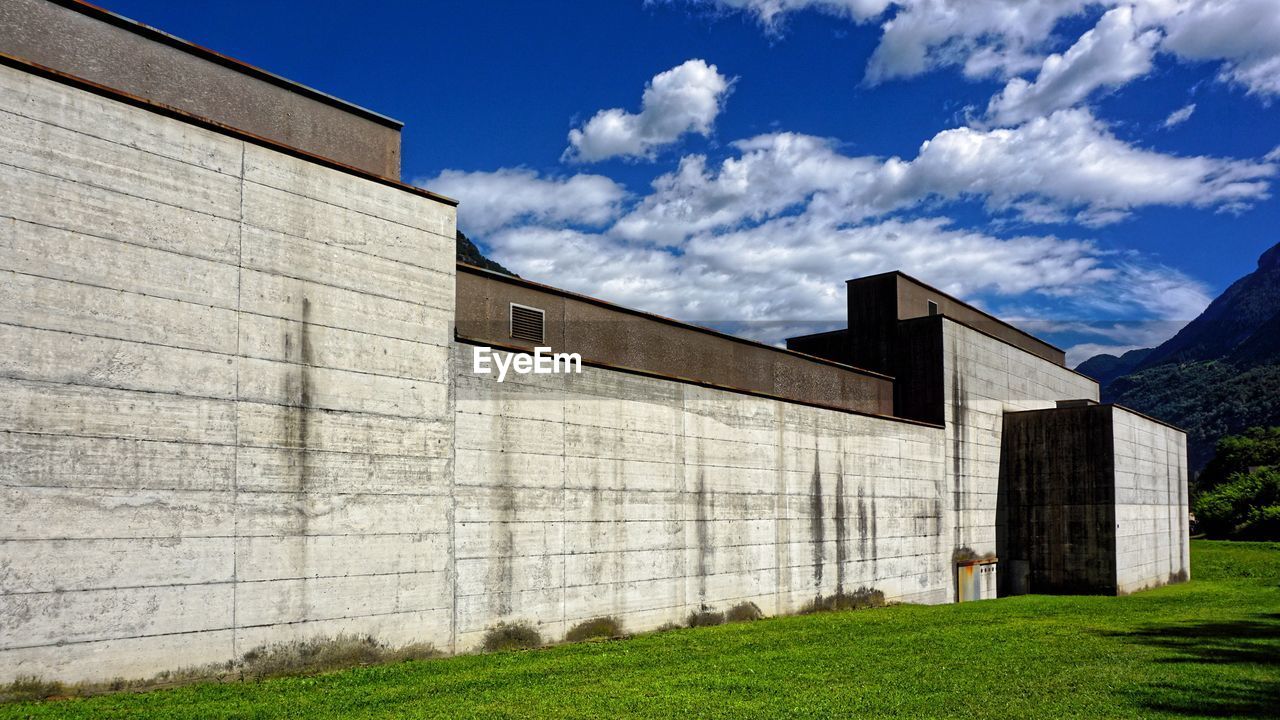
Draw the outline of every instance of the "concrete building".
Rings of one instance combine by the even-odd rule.
[[[769,615],[794,612],[816,597],[873,588],[898,601],[945,604],[967,593],[966,569],[984,561],[1007,591],[1127,592],[1187,577],[1185,436],[1131,411],[1097,404],[1097,384],[1065,367],[1062,351],[897,272],[849,282],[850,328],[772,347],[455,263],[455,202],[399,182],[399,123],[76,1],[15,0],[0,6],[0,424],[0,682],[28,674],[68,680],[131,677],[235,657],[267,642],[344,633],[368,634],[388,643],[430,642],[446,652],[469,652],[498,621],[532,622],[551,641],[582,620],[613,614],[632,632],[681,621],[694,609],[754,602]],[[476,347],[516,354],[540,346],[582,355],[581,374],[494,376],[473,371]]]

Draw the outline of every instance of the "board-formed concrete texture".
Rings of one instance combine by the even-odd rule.
[[[453,434],[448,347],[454,307],[454,208],[428,198],[323,167],[10,67],[0,65],[0,395],[0,681],[27,674],[74,680],[145,676],[174,667],[225,660],[262,643],[302,634],[369,633],[391,643],[421,640],[448,646],[452,601],[449,511]]]
[[[943,392],[946,424],[945,459],[950,506],[945,529],[957,553],[997,554],[997,541],[1004,524],[997,511],[1000,501],[1000,469],[1003,417],[1006,412],[1056,407],[1057,401],[1079,399],[1098,400],[1098,384],[1091,379],[948,318],[943,318]]]
[[[1190,579],[1186,437],[1184,432],[1121,407],[1112,407],[1115,510],[1115,555],[1117,592],[1126,593]]]
[[[956,600],[955,560],[997,554],[1004,531],[1001,461],[1006,415],[1098,398],[1096,383],[1063,367],[1057,350],[1010,327],[1003,341],[963,319],[1001,323],[950,297],[956,316],[902,316],[895,283],[875,306],[894,311],[807,346],[824,359],[713,337],[695,364],[625,345],[716,334],[649,315],[671,335],[587,340],[578,326],[557,350],[593,354],[579,375],[475,375],[468,336],[456,332],[479,308],[458,306],[454,203],[442,197],[98,86],[0,55],[0,508],[0,682],[33,675],[68,681],[138,678],[203,663],[225,662],[266,643],[358,633],[391,645],[426,642],[445,652],[470,652],[499,621],[529,621],[551,642],[582,620],[613,614],[632,632],[682,622],[691,612],[753,602],[768,615],[795,612],[817,597],[871,588],[891,600],[934,604]],[[1187,574],[1185,437],[1177,430],[1115,408],[1113,450],[1091,481],[1114,497],[1115,542],[1092,548],[1111,562],[1120,593],[1175,580]],[[849,361],[860,356],[899,367],[892,372]],[[617,307],[592,299],[589,319]]]
[[[1003,507],[1010,522],[999,553],[1012,572],[1009,592],[1082,592],[1125,593],[1189,579],[1188,507],[1184,433],[1164,424],[1117,406],[1097,404],[1008,413],[1004,417],[1005,438],[1002,458]]]
[[[457,421],[456,478],[457,626],[459,649],[473,648],[496,621],[530,621],[554,640],[579,621],[612,614],[635,632],[684,621],[690,612],[704,606],[721,611],[741,602],[754,602],[768,615],[793,612],[820,595],[874,588],[892,600],[933,603],[949,601],[950,547],[939,532],[944,512],[942,428],[912,422],[840,412],[588,366],[580,375],[521,376],[503,381],[471,372],[473,345],[457,345]]]

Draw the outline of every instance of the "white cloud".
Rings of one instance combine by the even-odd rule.
[[[994,309],[996,316],[1009,319],[1030,332],[1041,334],[1058,334],[1070,338],[1083,338],[1067,347],[1068,365],[1073,366],[1097,354],[1106,353],[1118,355],[1133,349],[1155,347],[1172,337],[1206,308],[1212,298],[1208,287],[1175,269],[1131,256],[1116,261],[1114,253],[1103,257],[1113,275],[1106,281],[1055,303],[1053,308],[1029,307],[1019,304]]]
[[[1044,60],[1033,83],[1018,77],[1011,79],[1002,92],[990,100],[987,116],[991,122],[1001,125],[1013,125],[1048,114],[1056,110],[1075,106],[1099,88],[1119,86],[1150,71],[1155,47],[1161,38],[1159,32],[1154,30],[1143,31],[1137,24],[1132,7],[1124,6],[1107,12],[1092,29],[1083,34],[1065,53],[1051,55]]]
[[[554,279],[578,291],[681,318],[717,323],[728,321],[805,323],[843,319],[843,282],[847,278],[902,267],[960,294],[987,290],[1015,293],[1046,287],[1088,283],[1108,276],[1090,244],[1076,241],[1028,237],[1003,240],[973,231],[951,229],[946,218],[892,221],[841,229],[812,212],[726,233],[698,235],[682,245],[678,255],[646,243],[630,241],[606,234],[542,228],[512,228],[487,238],[497,257],[524,275]]]
[[[1095,3],[1087,0],[685,0],[695,4],[705,4],[752,13],[768,28],[776,28],[783,15],[808,9],[866,24],[888,16],[882,25],[883,35],[867,67],[867,81],[874,83],[898,77],[908,77],[947,65],[961,65],[970,76],[1005,75],[1035,68],[1038,64],[1042,46],[1062,18],[1079,14]]]
[[[1125,307],[1136,306],[1146,310],[1149,316],[1184,322],[1195,319],[1207,306],[1213,298],[1209,295],[1205,286],[1166,266],[1145,266],[1131,260],[1119,264],[1128,282],[1118,288],[1110,301],[1115,303],[1118,311]],[[1161,342],[1174,334],[1176,329],[1160,339]]]
[[[615,231],[624,237],[673,244],[702,231],[736,226],[745,221],[763,221],[794,207],[817,193],[846,200],[845,217],[860,217],[872,213],[868,205],[872,185],[882,165],[878,158],[841,156],[827,139],[791,133],[775,133],[733,143],[738,154],[711,168],[703,155],[684,156],[676,171],[659,176],[653,183],[653,191],[615,225]]]
[[[1140,349],[1144,345],[1125,344],[1092,343],[1078,344],[1066,349],[1066,365],[1073,368],[1086,360],[1100,354],[1110,354],[1118,357],[1131,350]]]
[[[569,132],[569,147],[563,155],[566,160],[592,162],[620,156],[635,158],[651,157],[656,149],[674,142],[688,132],[708,136],[732,84],[716,67],[700,59],[693,59],[653,77],[644,90],[640,112],[635,114],[616,108],[599,111],[581,127]]]
[[[1164,267],[1112,262],[1112,255],[1085,241],[1045,236],[1000,238],[978,231],[954,228],[946,218],[894,219],[853,226],[830,222],[819,209],[811,209],[729,232],[699,234],[682,243],[678,255],[647,243],[629,241],[612,234],[539,227],[513,227],[486,238],[497,259],[523,275],[632,307],[730,330],[764,342],[779,342],[786,337],[829,329],[845,320],[845,279],[900,268],[960,297],[1031,298],[1039,302],[1022,317],[1079,318],[1075,332],[1089,332],[1092,318],[1139,317],[1160,319],[1161,308],[1144,305],[1145,298],[1164,292],[1182,296],[1204,295],[1200,284]]]
[[[1086,110],[1062,110],[1011,129],[981,130],[967,127],[944,131],[923,146],[917,158],[903,168],[899,184],[907,197],[934,193],[945,197],[982,196],[993,210],[1014,209],[1025,198],[1039,199],[1057,208],[1078,210],[1080,221],[1102,225],[1137,206],[1156,205],[1233,208],[1268,197],[1268,179],[1277,173],[1274,164],[1200,156],[1176,156],[1139,148],[1117,138]]]
[[[434,178],[415,180],[416,184],[459,199],[459,227],[468,233],[483,234],[517,222],[551,223],[555,224],[572,223],[598,227],[616,218],[626,194],[625,189],[611,179],[602,175],[579,174],[562,178],[539,176],[533,169],[515,168],[486,172],[467,172],[447,169]]]
[[[721,327],[768,342],[830,327],[844,318],[843,281],[849,278],[899,268],[962,297],[988,301],[995,311],[1032,320],[1077,321],[1077,334],[1100,321],[1099,341],[1116,344],[1106,329],[1118,318],[1137,318],[1172,332],[1208,302],[1204,287],[1177,271],[1134,256],[1105,251],[1086,240],[1027,234],[1005,237],[958,227],[939,213],[947,199],[981,197],[993,211],[1034,214],[1054,220],[1118,216],[1141,204],[1174,204],[1221,207],[1264,196],[1272,166],[1216,158],[1171,156],[1133,147],[1114,137],[1086,111],[1070,110],[1011,129],[981,131],[967,127],[938,134],[911,160],[849,156],[830,140],[791,133],[764,135],[735,143],[733,155],[716,164],[699,155],[684,157],[678,170],[658,178],[650,195],[628,202],[629,211],[612,223],[591,230],[562,221],[567,213],[497,212],[496,217],[513,219],[483,238],[497,259],[523,275],[638,308]],[[931,215],[913,219],[895,215],[906,209]],[[540,187],[547,181],[525,172],[525,180]]]
[[[1033,64],[1056,26],[1063,18],[1080,14],[1093,3],[1088,0],[904,0],[896,3],[898,12],[882,26],[882,37],[868,64],[867,81],[876,83],[895,78],[914,76],[940,67],[960,65],[970,77],[1007,75],[1023,71]]]
[[[1025,222],[1077,222],[1092,227],[1122,220],[1135,207],[1154,205],[1235,208],[1266,198],[1276,165],[1204,156],[1184,157],[1159,153],[1124,143],[1086,110],[1063,110],[1016,127],[985,130],[966,127],[944,131],[925,142],[914,160],[843,155],[830,140],[791,133],[772,133],[732,144],[737,153],[714,167],[701,155],[686,156],[676,171],[658,177],[651,193],[620,219],[613,231],[625,238],[672,245],[701,232],[729,229],[792,213],[802,206],[849,224],[904,209],[932,199],[981,198],[993,213],[1012,213]]]
[[[961,67],[967,77],[1012,77],[1039,69],[1043,77],[1045,59],[1064,40],[1055,35],[1062,21],[1096,10],[1130,9],[1137,31],[1127,47],[1113,46],[1112,67],[1104,67],[1103,47],[1093,50],[1094,61],[1055,79],[1054,72],[1037,80],[1037,86],[1052,79],[1067,96],[1084,88],[1082,100],[1092,88],[1123,83],[1145,73],[1140,56],[1156,30],[1166,36],[1156,49],[1184,60],[1221,62],[1219,77],[1262,97],[1280,95],[1280,0],[865,0],[685,0],[753,13],[767,26],[775,27],[784,14],[805,10],[823,12],[863,24],[884,18],[880,42],[866,67],[866,80],[872,84],[952,66]],[[1058,97],[1046,84],[1036,96]],[[1068,105],[1050,104],[1049,110]]]
[[[1222,60],[1220,79],[1244,86],[1248,92],[1265,96],[1280,95],[1280,0],[1184,0],[1174,3],[1175,8],[1163,22],[1167,35],[1162,48],[1188,60]]]
[[[1163,128],[1171,128],[1181,124],[1189,119],[1196,109],[1196,103],[1191,103],[1176,110],[1169,114],[1162,124]]]
[[[1123,342],[1112,331],[1117,318],[1138,318],[1173,332],[1207,303],[1205,287],[1182,274],[1138,256],[1106,252],[1087,240],[1024,233],[1009,237],[958,227],[945,216],[947,202],[977,199],[993,214],[996,228],[1036,223],[1104,224],[1121,220],[1137,207],[1156,205],[1235,210],[1267,197],[1280,157],[1263,162],[1161,153],[1125,142],[1086,109],[1062,109],[1008,128],[961,127],[936,134],[910,159],[852,155],[833,140],[782,131],[733,142],[726,158],[686,155],[675,170],[659,176],[648,193],[637,198],[603,175],[545,177],[525,168],[474,174],[448,170],[426,184],[461,199],[462,228],[478,233],[497,259],[522,275],[653,312],[723,327],[768,342],[830,327],[844,319],[844,279],[899,268],[956,294],[1033,322],[1072,320],[1089,344],[1114,346]],[[1045,62],[1034,85],[1067,97],[1102,86],[1093,79],[1068,78],[1077,71]],[[1106,33],[1100,30],[1080,53],[1065,52],[1061,63],[1081,68]]]
[[[1144,320],[1101,320],[1060,323],[1052,322],[1028,323],[1026,329],[1035,332],[1063,332],[1075,337],[1088,337],[1085,341],[1071,344],[1067,349],[1067,363],[1072,367],[1098,354],[1110,354],[1118,356],[1135,349],[1154,348],[1174,336],[1202,311],[1212,299],[1202,284],[1180,275],[1172,275],[1152,288],[1126,281],[1125,286],[1143,291],[1154,292],[1174,282],[1180,282],[1179,294],[1199,296],[1199,300],[1191,311],[1168,317],[1154,316]],[[1121,313],[1133,315],[1135,311],[1125,306],[1114,303]]]
[[[713,3],[728,9],[745,10],[757,16],[764,25],[773,28],[782,16],[788,13],[803,10],[813,9],[833,15],[847,17],[859,21],[864,21],[879,16],[892,4],[892,0],[711,0]]]

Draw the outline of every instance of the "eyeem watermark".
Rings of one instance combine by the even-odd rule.
[[[495,354],[492,348],[484,346],[478,346],[473,348],[473,371],[477,374],[492,374],[496,366],[498,382],[503,382],[509,370],[518,374],[548,374],[581,373],[581,356],[576,353],[553,353],[551,347],[535,347],[533,354],[517,353]]]

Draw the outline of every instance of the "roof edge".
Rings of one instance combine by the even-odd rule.
[[[1095,379],[1064,364],[1060,365],[1050,360],[1012,343],[989,332],[964,321],[945,314],[926,316],[897,321],[901,323],[912,323],[936,317],[954,323],[971,331],[976,332],[998,342],[1049,363],[1053,366],[1085,379],[1100,387],[1100,383]]]
[[[1166,427],[1186,435],[1188,431],[1172,423],[1151,416],[1136,410],[1130,407],[1116,403],[1100,403],[1101,406],[1122,410],[1130,414],[1135,415],[1149,421]]]
[[[0,52],[0,65],[7,66],[136,107],[228,136],[341,172],[427,198],[455,207],[460,203],[456,199],[374,173],[267,138],[167,105],[150,100],[33,62],[24,58]]]
[[[959,303],[999,324],[1019,333],[1056,351],[1066,353],[1065,349],[1057,346],[990,313],[975,306],[971,303],[961,299],[900,270],[893,270],[852,279],[846,280],[846,284],[863,280],[893,275],[906,279],[922,287]]]
[[[1099,403],[1094,405],[1066,407],[1042,408],[1023,410],[1006,410],[1004,414],[1013,415],[1044,413],[1066,410],[1077,410],[1096,411],[1100,409],[1105,409],[1111,411],[1120,410],[1148,421],[1186,435],[1188,431],[1178,426],[1151,416],[1124,405],[1113,403]]]
[[[51,3],[93,18],[203,59],[288,90],[396,130],[401,130],[404,126],[403,122],[263,69],[178,37],[141,22],[128,18],[82,0],[46,0]]]

